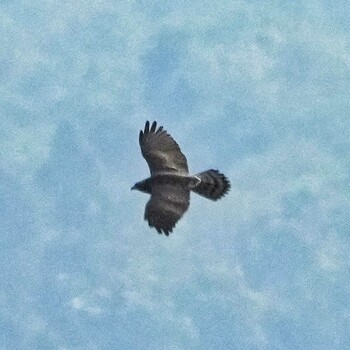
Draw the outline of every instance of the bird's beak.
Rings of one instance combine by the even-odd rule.
[[[135,190],[136,189],[136,185],[135,184],[132,188],[131,186],[131,190]]]

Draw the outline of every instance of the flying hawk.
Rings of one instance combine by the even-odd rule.
[[[161,125],[157,130],[157,123],[154,121],[151,126],[148,120],[145,125],[144,131],[141,130],[139,136],[139,142],[142,154],[147,162],[150,169],[151,176],[144,180],[136,183],[132,188],[152,195],[146,206],[144,219],[147,220],[150,227],[154,227],[158,233],[163,233],[168,236],[189,206],[190,196],[190,191],[194,191],[198,194],[214,201],[218,200],[226,194],[230,188],[230,183],[228,179],[217,170],[212,169],[193,175],[189,174],[187,162],[186,158],[175,141]]]

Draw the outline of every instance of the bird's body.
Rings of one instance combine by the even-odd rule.
[[[172,231],[177,222],[182,216],[189,206],[190,192],[193,191],[205,197],[215,201],[225,195],[230,188],[230,184],[227,178],[216,170],[210,170],[194,175],[190,175],[188,171],[188,167],[186,158],[181,151],[178,145],[170,135],[161,127],[157,128],[156,122],[153,122],[151,128],[147,120],[144,131],[140,130],[139,140],[142,153],[150,168],[151,176],[148,178],[135,184],[132,188],[152,195],[146,206],[145,214],[145,218],[148,222],[150,227],[155,227],[158,233],[164,232],[166,236]]]
[[[167,184],[173,186],[179,184],[186,187],[190,190],[194,189],[201,180],[196,176],[184,175],[164,172],[162,173],[156,174],[146,179],[135,184],[135,189],[145,193],[152,194],[152,190],[153,186],[158,186],[161,184]]]

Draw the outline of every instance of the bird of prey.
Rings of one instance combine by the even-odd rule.
[[[189,207],[190,193],[192,191],[206,198],[216,201],[225,195],[230,190],[230,182],[224,175],[217,170],[212,169],[190,176],[186,158],[175,141],[161,125],[158,129],[155,120],[150,127],[150,123],[147,120],[144,130],[141,130],[139,136],[139,142],[142,154],[147,162],[150,169],[150,177],[142,181],[136,183],[132,188],[147,193],[151,195],[145,209],[144,219],[147,220],[150,227],[154,227],[159,234],[164,233],[167,237],[178,221]]]

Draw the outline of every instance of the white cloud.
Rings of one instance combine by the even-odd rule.
[[[96,316],[100,315],[103,311],[101,307],[94,305],[92,305],[85,300],[81,297],[74,297],[69,301],[68,305],[75,310],[79,311],[83,311],[90,315],[91,316]]]
[[[55,130],[55,127],[51,125],[42,125],[31,125],[21,128],[14,128],[9,125],[2,140],[0,155],[1,161],[5,166],[5,171],[11,174],[24,177],[24,175],[31,176],[48,158],[50,150],[50,143]]]
[[[227,323],[243,328],[241,340],[270,349],[276,336],[268,327],[272,318],[288,321],[305,313],[304,308],[320,304],[339,324],[346,320],[347,309],[332,291],[346,294],[347,284],[341,279],[348,267],[346,252],[349,245],[344,226],[348,219],[348,159],[331,150],[324,137],[346,149],[348,124],[337,115],[348,111],[347,69],[350,65],[347,30],[334,27],[318,1],[289,8],[286,4],[279,6],[268,2],[262,6],[242,1],[181,3],[91,1],[63,2],[51,1],[8,6],[0,16],[7,30],[1,42],[5,48],[0,54],[4,64],[1,94],[7,107],[6,124],[2,131],[0,156],[3,169],[19,189],[19,196],[32,209],[33,229],[25,244],[11,250],[15,263],[4,268],[2,281],[6,284],[0,295],[4,318],[30,341],[40,334],[68,349],[75,348],[62,342],[69,328],[55,321],[57,297],[65,308],[83,318],[106,316],[108,324],[113,315],[128,317],[141,312],[154,332],[158,330],[154,322],[169,326],[168,348],[182,349],[180,338],[189,347],[199,347],[206,331],[202,324],[213,307],[221,307],[228,318]],[[194,138],[192,132],[196,127],[210,133],[209,121],[226,122],[219,137],[226,138],[222,150],[233,186],[229,196],[215,204],[200,198],[193,199],[190,210],[170,238],[159,236],[142,219],[146,196],[130,194],[130,179],[148,171],[137,147],[137,133],[145,119],[163,119],[162,123],[170,132],[181,133],[189,160],[195,154],[204,155],[206,164],[216,163],[219,152],[209,147],[201,134]],[[35,181],[35,173],[48,160],[57,120],[72,119],[78,135],[76,141],[83,152],[93,159],[91,168],[101,174],[99,179],[88,182],[91,193],[87,201],[87,222],[83,226],[60,228],[56,213],[56,188],[49,197]],[[145,68],[143,58],[155,47],[163,30],[179,33],[184,40],[177,70],[166,83],[175,84],[178,78],[185,79],[193,90],[192,109],[184,113],[183,121],[151,109],[145,97]],[[263,132],[270,142],[263,151],[243,153],[238,160],[229,138],[250,136],[257,142]],[[100,151],[88,135],[95,123],[108,118],[130,128],[115,127],[115,137],[100,140],[104,146]],[[300,53],[306,64],[306,71],[300,74],[300,81],[293,85],[290,79],[301,73],[299,64],[288,76],[285,51],[288,47],[291,63]],[[285,235],[294,236],[286,250],[292,258],[301,256],[304,261],[273,260]],[[228,107],[233,104],[239,106],[242,112],[254,110],[250,123],[237,125]],[[258,265],[264,260],[259,252],[271,253],[271,261],[263,261],[275,276],[271,279],[259,276]],[[332,110],[332,124],[321,119],[313,124],[315,132],[304,130],[303,123]],[[133,128],[135,148],[131,151],[120,139]],[[317,330],[319,317],[311,312],[305,330]],[[74,266],[69,265],[60,254],[62,244],[69,249]],[[111,145],[118,145],[113,153],[109,162],[101,160]],[[49,287],[54,299],[37,292]],[[322,280],[333,282],[331,288],[325,292]],[[331,337],[330,330],[319,332],[320,337]],[[83,334],[87,329],[80,325],[73,330]],[[87,174],[82,172],[76,175],[85,180]],[[297,197],[306,193],[306,199]]]
[[[341,270],[345,267],[346,261],[345,257],[346,255],[344,251],[344,245],[339,240],[336,232],[330,232],[326,238],[320,244],[320,245],[316,251],[316,260],[322,270],[332,273]]]

